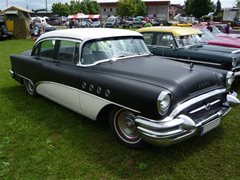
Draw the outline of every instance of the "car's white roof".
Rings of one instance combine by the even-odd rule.
[[[83,41],[88,40],[95,39],[112,37],[116,37],[133,36],[142,37],[142,35],[140,33],[130,30],[117,29],[105,28],[74,28],[72,29],[68,29],[58,30],[52,31],[45,33],[38,38],[37,42],[42,40],[42,39],[51,37],[68,38],[73,38],[83,40]]]

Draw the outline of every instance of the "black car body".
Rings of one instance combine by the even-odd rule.
[[[171,60],[204,65],[205,66],[228,70],[234,72],[236,76],[240,76],[240,50],[236,48],[229,48],[211,45],[203,44],[199,36],[202,33],[199,30],[188,27],[166,27],[162,26],[158,27],[143,28],[136,31],[143,33],[144,40],[150,50],[154,55],[170,57]]]
[[[173,61],[169,61],[162,57],[152,56],[144,43],[141,35],[137,32],[117,29],[100,28],[58,30],[43,34],[36,42],[30,55],[26,53],[19,55],[11,55],[12,68],[10,72],[13,78],[20,82],[25,84],[28,93],[33,96],[39,94],[95,121],[101,117],[108,119],[112,131],[119,141],[129,147],[141,147],[147,142],[160,145],[169,145],[180,142],[192,136],[199,134],[203,135],[219,125],[222,117],[230,111],[229,103],[238,104],[238,99],[228,91],[233,79],[233,73],[224,70],[221,74],[203,68]]]

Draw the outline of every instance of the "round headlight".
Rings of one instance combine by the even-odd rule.
[[[168,91],[162,91],[159,95],[157,101],[157,107],[158,111],[161,115],[165,115],[166,114],[169,107],[171,103],[171,93]]]
[[[234,78],[235,76],[233,72],[229,71],[226,76],[226,88],[229,89],[230,89],[231,86],[234,80]]]
[[[236,58],[232,57],[232,67],[235,67],[237,64]]]

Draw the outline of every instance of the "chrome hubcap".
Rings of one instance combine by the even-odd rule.
[[[125,110],[121,110],[117,112],[115,118],[115,122],[116,128],[118,132],[121,137],[122,138],[126,141],[135,142],[139,141],[141,139],[138,133],[137,128],[135,124],[134,118],[135,120],[135,116],[132,112]]]

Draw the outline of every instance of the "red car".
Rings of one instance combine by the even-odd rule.
[[[216,30],[213,25],[213,31],[211,32],[205,27],[207,26],[195,26],[193,27],[200,30],[204,33],[202,35],[202,39],[206,42],[211,45],[225,46],[226,47],[240,48],[240,39],[236,38],[226,35],[224,36],[219,33],[218,35],[216,32]]]

